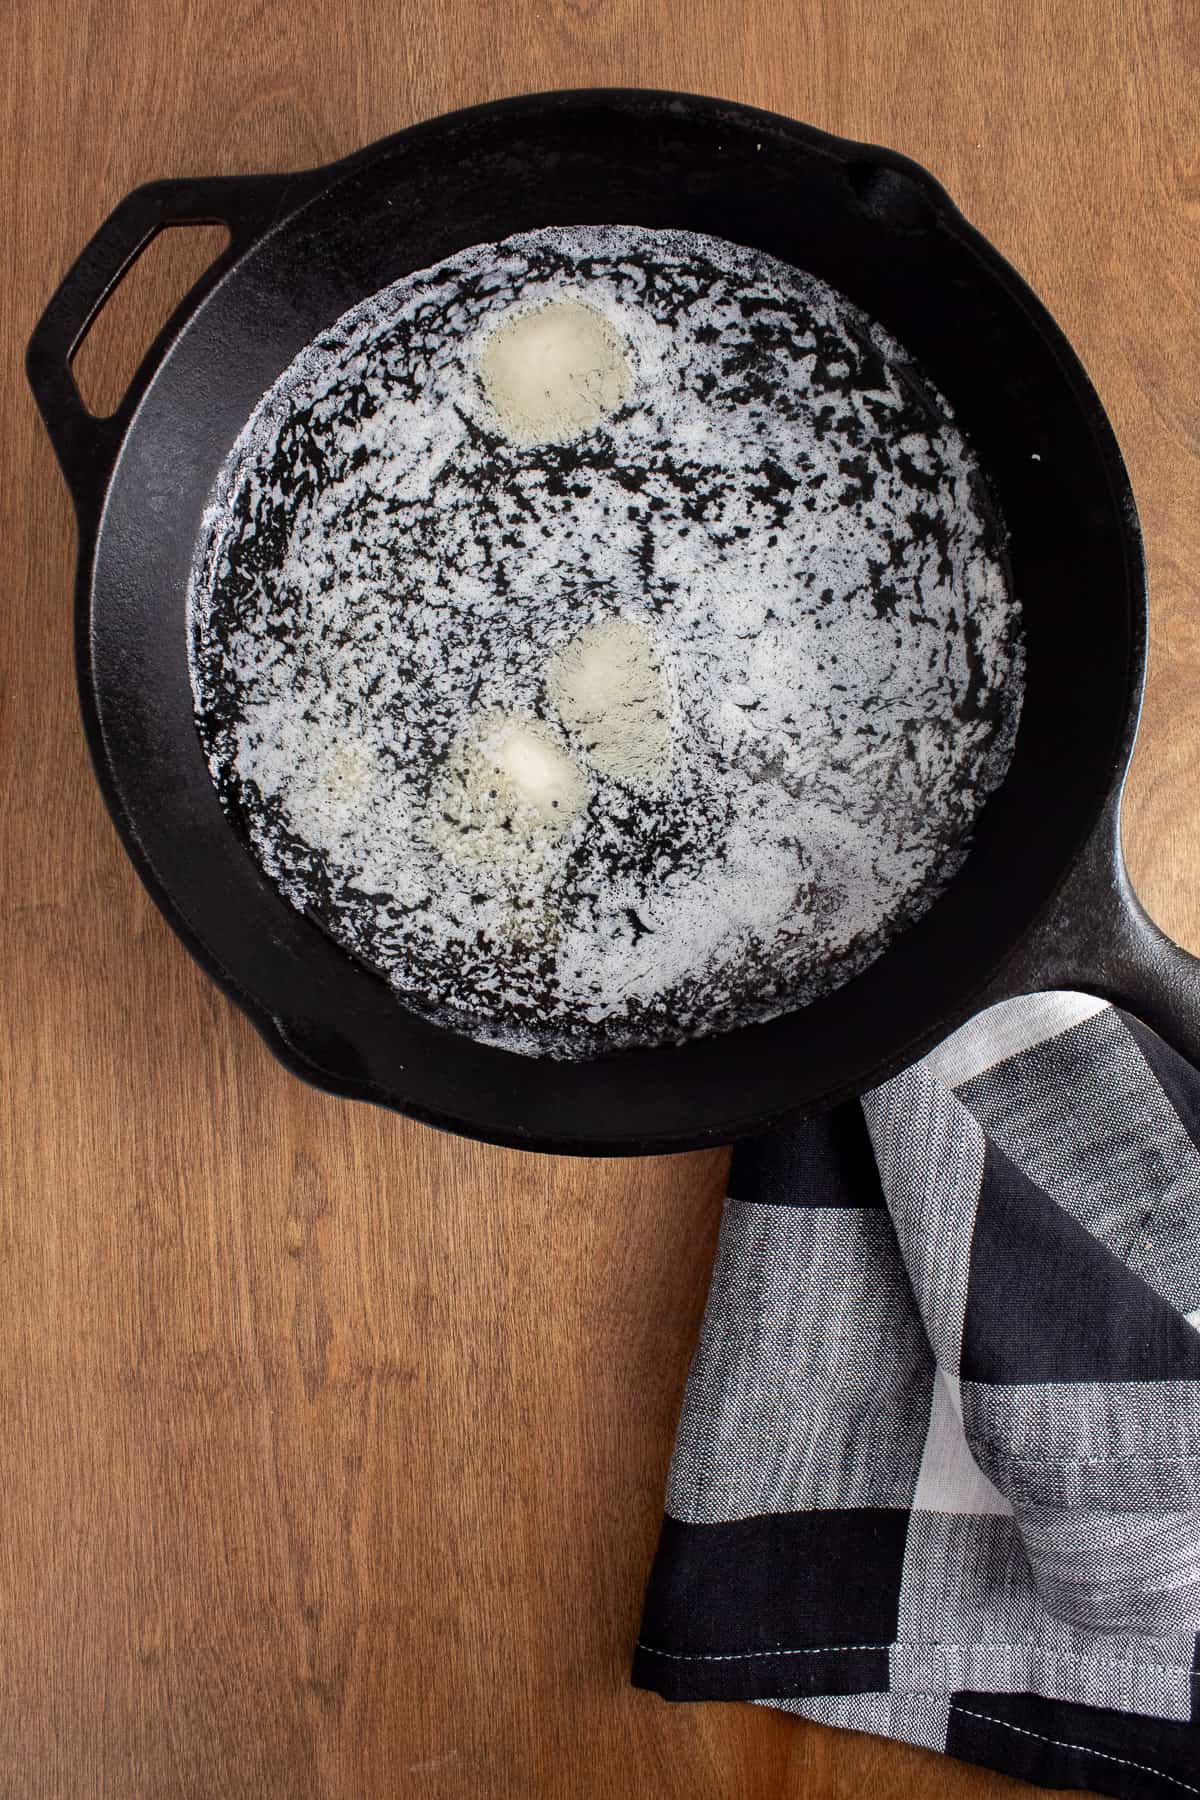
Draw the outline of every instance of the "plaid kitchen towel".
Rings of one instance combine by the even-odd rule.
[[[687,1385],[633,1680],[672,1700],[750,1700],[944,1751],[1043,1784],[1133,1797],[1200,1793],[1200,1374],[1200,1076],[1136,1019],[1086,995],[1059,992],[1008,1002],[981,1015],[917,1064],[862,1099],[796,1131],[738,1146],[704,1323]]]

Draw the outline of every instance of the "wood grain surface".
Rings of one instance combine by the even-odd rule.
[[[0,1127],[0,1795],[65,1800],[365,1800],[398,1795],[776,1800],[1017,1795],[1020,1784],[917,1751],[831,1732],[746,1706],[672,1708],[626,1684],[678,1403],[713,1252],[725,1168],[722,1154],[612,1163],[539,1159],[461,1143],[367,1107],[317,1096],[285,1073],[175,942],[137,883],[94,790],[75,713],[71,661],[73,519],[24,382],[19,358],[36,315],[84,239],[131,186],[151,177],[311,166],[432,113],[511,92],[577,84],[645,84],[719,93],[899,148],[924,162],[1048,301],[1092,373],[1127,454],[1146,532],[1153,598],[1149,696],[1127,807],[1127,851],[1149,909],[1183,944],[1200,951],[1200,605],[1197,14],[1195,0],[800,0],[455,0],[387,5],[364,0],[7,0],[0,17],[3,405],[2,763],[3,1121]],[[87,348],[87,391],[111,402],[202,247],[175,233]]]

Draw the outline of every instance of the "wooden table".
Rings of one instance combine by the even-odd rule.
[[[0,1304],[0,1794],[69,1800],[374,1800],[375,1796],[844,1797],[1000,1795],[1019,1785],[927,1754],[822,1730],[749,1706],[672,1708],[627,1686],[627,1665],[656,1531],[676,1409],[706,1285],[725,1173],[722,1154],[617,1163],[545,1160],[464,1144],[369,1108],[317,1096],[284,1072],[171,938],[119,849],[88,771],[72,693],[70,603],[73,537],[68,501],[20,373],[19,353],[43,301],[84,238],[129,187],[152,176],[309,166],[433,113],[508,92],[566,85],[639,84],[717,92],[902,149],[921,160],[1038,289],[1076,343],[1111,414],[1132,470],[1148,544],[1154,610],[1149,697],[1127,808],[1127,847],[1142,894],[1163,926],[1200,951],[1200,551],[1197,290],[1196,0],[1009,0],[750,0],[442,0],[435,6],[260,0],[8,0],[3,16],[4,384],[2,873],[4,966]],[[112,404],[138,351],[210,247],[178,231],[133,276],[79,359],[89,393]]]

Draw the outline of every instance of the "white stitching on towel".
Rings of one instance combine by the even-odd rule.
[[[966,1652],[987,1648],[1025,1656],[1037,1648],[1032,1645],[976,1645],[909,1643],[898,1640],[882,1643],[793,1648],[725,1653],[677,1653],[654,1647],[639,1638],[636,1647],[646,1653],[673,1660],[699,1660],[724,1661],[777,1656],[835,1654],[846,1651],[902,1649],[926,1657],[932,1654]],[[1194,1676],[1198,1672],[1181,1664],[1131,1660],[1120,1661],[1066,1652],[1051,1652],[1050,1659],[1055,1666],[1073,1666],[1085,1671],[1095,1669]],[[908,1689],[891,1689],[890,1692],[909,1693]]]
[[[1200,1788],[1167,1774],[1159,1768],[1129,1759],[1122,1758],[1096,1748],[1050,1737],[990,1716],[979,1713],[951,1702],[949,1710],[1001,1727],[1012,1732],[1042,1741],[1057,1747],[1072,1749],[1093,1757],[1151,1774],[1168,1783],[1193,1794],[1200,1794]]]
[[[808,1648],[791,1648],[730,1653],[676,1653],[656,1648],[639,1639],[636,1647],[647,1653],[673,1660],[687,1660],[726,1661],[765,1657],[834,1654],[851,1651],[870,1650],[886,1650],[892,1648],[891,1644],[881,1643],[842,1645]]]
[[[1157,1456],[1117,1453],[1101,1457],[1061,1458],[1057,1457],[1047,1458],[1029,1456],[1019,1452],[1013,1453],[997,1447],[995,1440],[978,1438],[973,1441],[987,1450],[1018,1466],[1057,1467],[1067,1469],[1114,1464],[1123,1468],[1166,1464],[1192,1466],[1200,1466],[1200,1456],[1194,1453],[1174,1456],[1167,1455]]]

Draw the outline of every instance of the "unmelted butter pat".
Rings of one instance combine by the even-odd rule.
[[[533,728],[518,726],[503,736],[496,753],[498,771],[512,787],[525,805],[540,814],[546,824],[555,824],[557,814],[566,822],[578,811],[582,779],[576,765],[564,752]]]
[[[546,671],[547,692],[587,762],[599,772],[642,790],[657,790],[666,784],[673,762],[670,692],[649,630],[636,620],[611,616],[584,629],[549,661]]]
[[[429,838],[441,852],[455,862],[528,865],[565,832],[589,801],[588,778],[547,727],[507,714],[489,714],[455,745],[432,803]]]
[[[520,445],[565,441],[593,428],[622,405],[632,382],[627,350],[615,329],[596,308],[574,300],[552,301],[507,318],[492,330],[479,351],[479,373],[491,408],[505,436]]]

